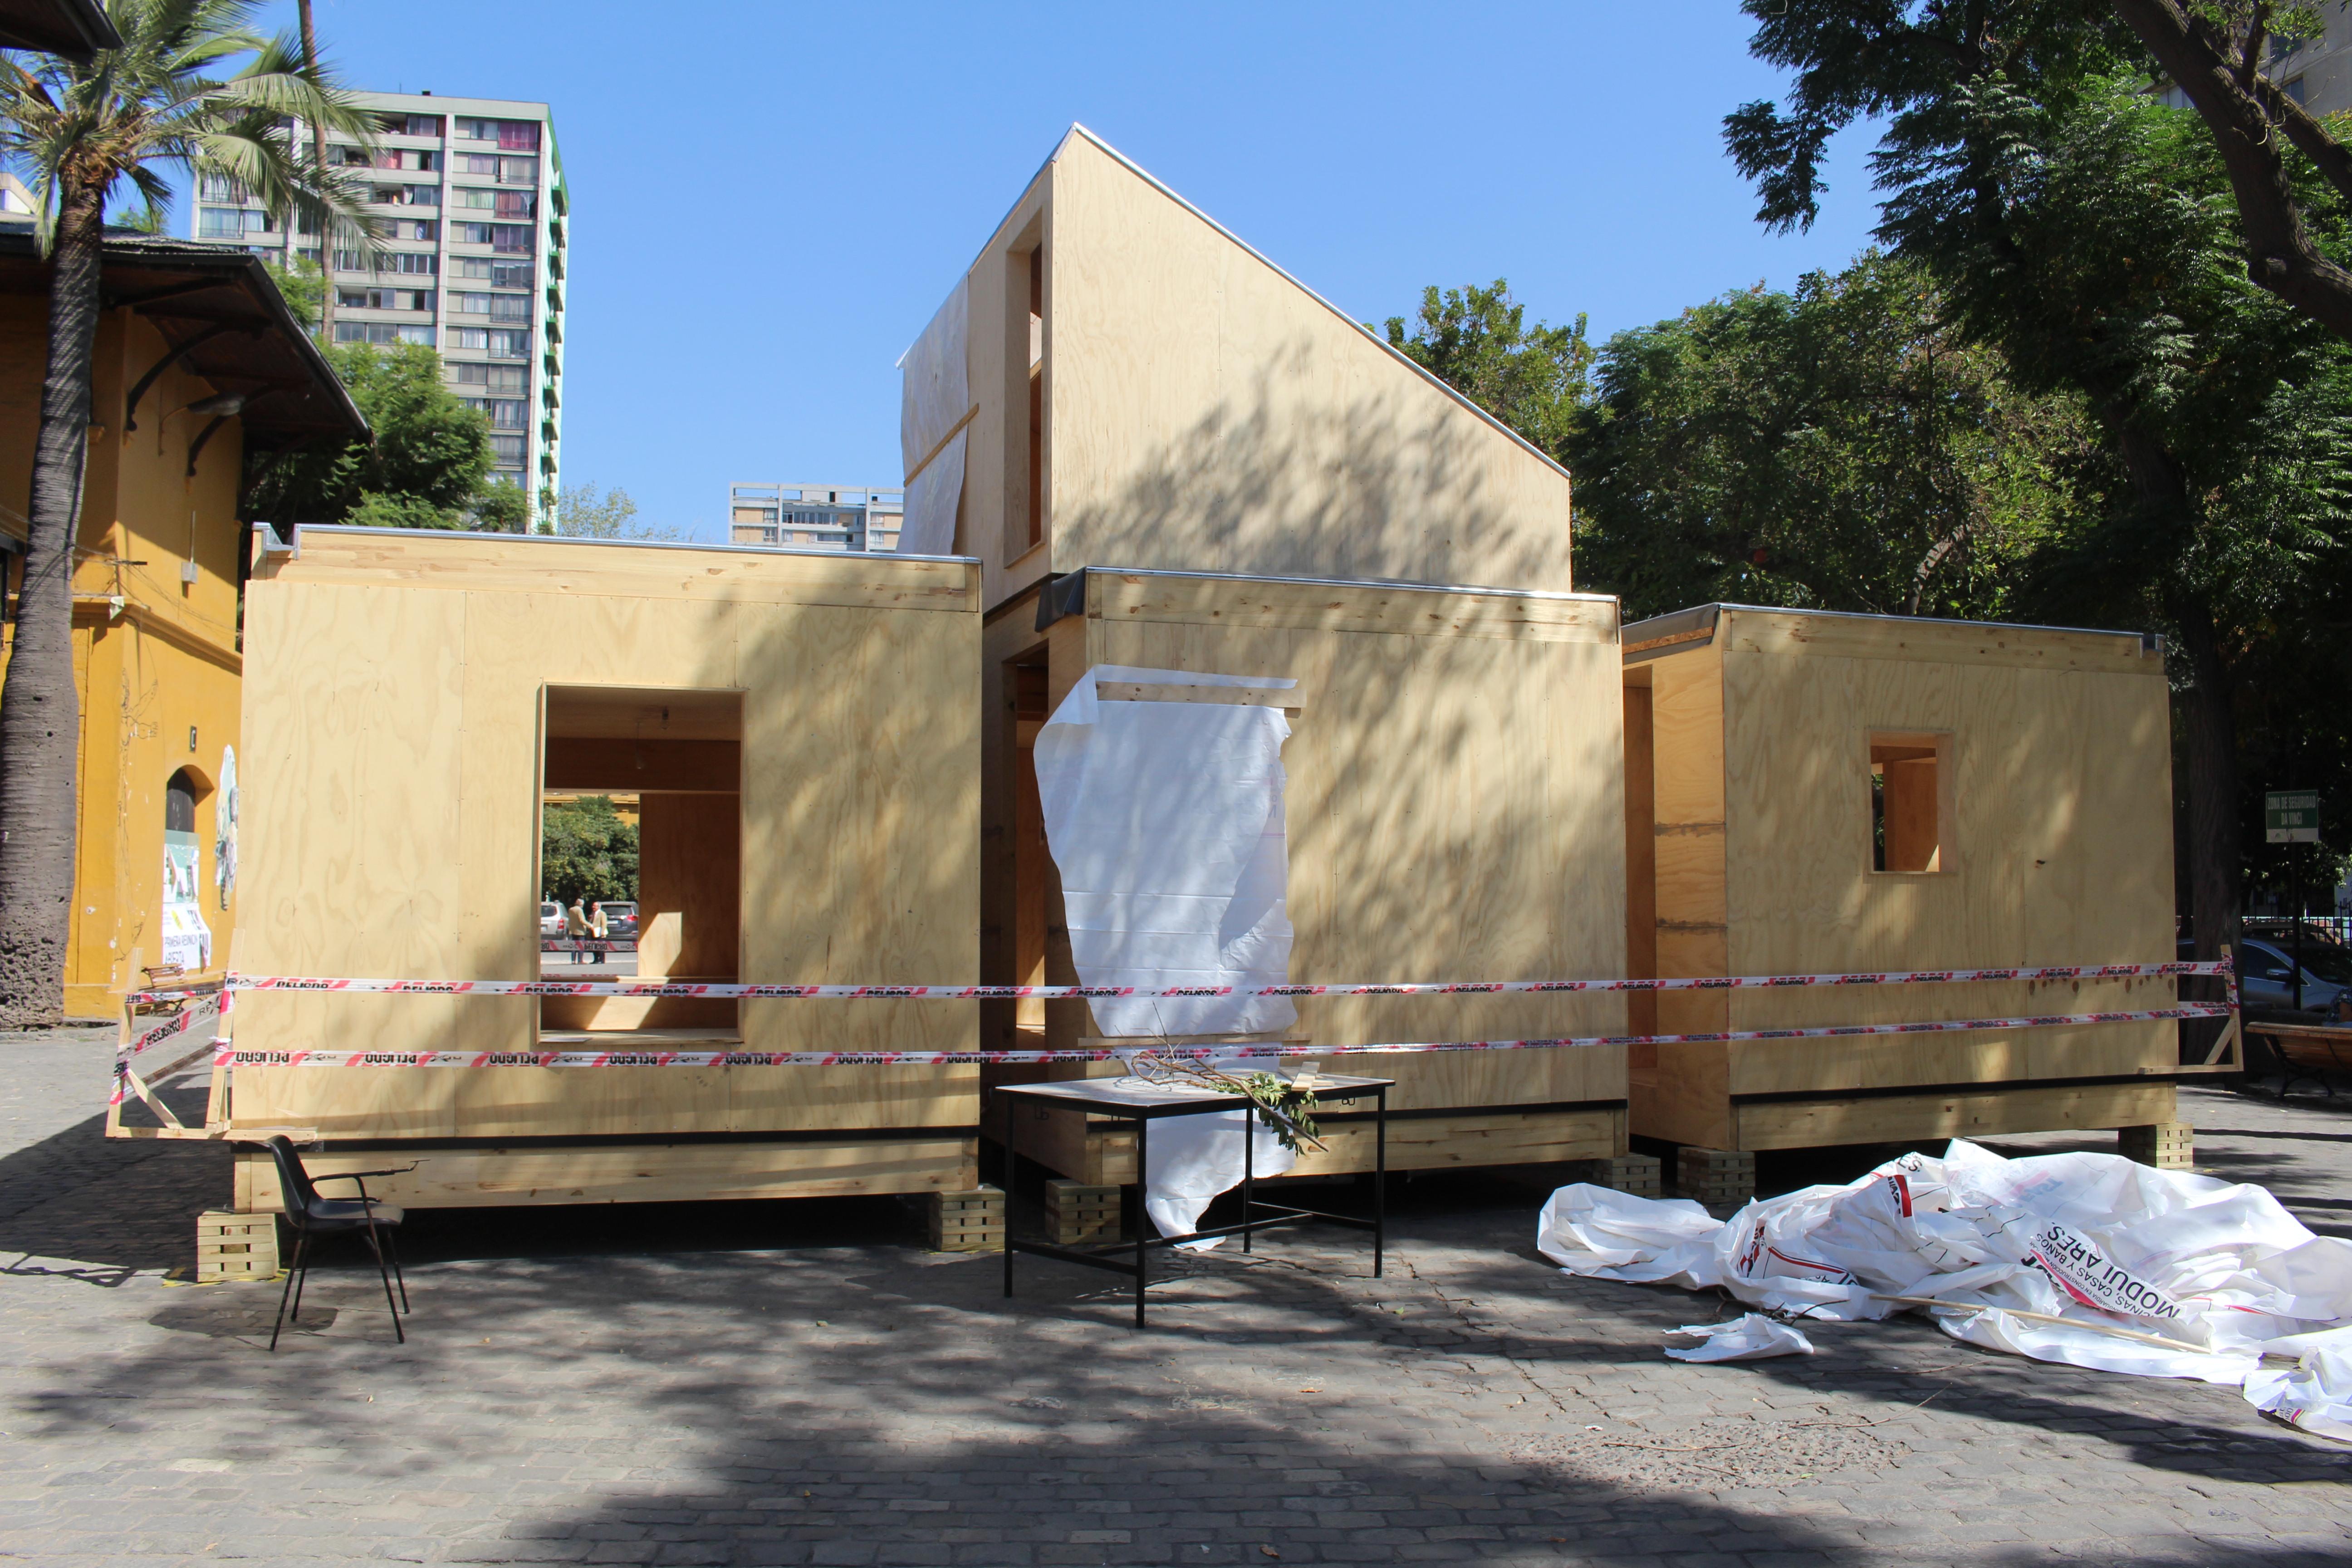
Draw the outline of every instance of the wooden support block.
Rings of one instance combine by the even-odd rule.
[[[1754,1196],[1757,1182],[1754,1152],[1683,1146],[1678,1151],[1676,1178],[1680,1195],[1710,1205],[1744,1203]]]
[[[997,1187],[983,1186],[967,1191],[937,1193],[929,1195],[929,1246],[936,1250],[968,1252],[1001,1250],[1003,1245],[1006,1209],[1003,1192]]]
[[[1570,1179],[1650,1198],[1663,1197],[1663,1163],[1659,1157],[1629,1152],[1607,1158],[1571,1162],[1568,1167],[1571,1174]]]
[[[199,1215],[197,1225],[197,1283],[234,1280],[266,1280],[275,1277],[278,1268],[277,1221],[275,1215],[206,1210]]]
[[[1058,1246],[1118,1239],[1122,1227],[1123,1190],[1118,1185],[1089,1185],[1072,1181],[1056,1179],[1046,1182],[1045,1214],[1048,1232]]]
[[[2128,1159],[2160,1169],[2188,1170],[2193,1166],[2193,1127],[2184,1122],[2166,1122],[2118,1128],[2118,1152]]]

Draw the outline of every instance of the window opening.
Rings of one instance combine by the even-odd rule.
[[[547,691],[537,908],[542,977],[593,980],[619,978],[733,983],[740,976],[741,698],[739,692],[629,688],[550,687]],[[542,997],[541,1040],[564,1034],[627,1031],[709,1039],[740,1039],[738,1003],[707,998]]]
[[[1044,416],[1042,375],[1045,292],[1043,268],[1044,253],[1042,246],[1029,252],[1027,273],[1028,320],[1027,324],[1028,355],[1027,376],[1028,407],[1026,488],[1027,541],[1032,547],[1043,541],[1043,465],[1042,438]]]
[[[1868,742],[1873,871],[1902,873],[1932,873],[1944,869],[1945,833],[1942,780],[1948,747],[1945,737],[1916,734],[1873,734]]]

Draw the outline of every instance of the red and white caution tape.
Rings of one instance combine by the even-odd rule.
[[[396,980],[231,974],[226,983],[231,991],[493,996],[585,996],[736,999],[997,1000],[1013,999],[1286,997],[1706,991],[1733,989],[2229,975],[2228,961],[1768,976],[1705,976],[1693,978],[1325,984],[1289,984],[1262,986],[916,985],[779,984],[583,981]]]
[[[798,1052],[637,1050],[476,1052],[472,1051],[361,1052],[340,1050],[221,1050],[215,1065],[255,1068],[718,1067],[883,1065],[908,1066],[1122,1060],[1147,1053],[1170,1058],[1223,1060],[1591,1047],[1903,1035],[2226,1017],[2231,1010],[2216,1005],[2066,1015],[1660,1035],[1351,1045],[1241,1044],[1211,1046],[1174,1046],[1139,1039],[1134,1045],[1094,1049],[869,1052]]]
[[[187,995],[187,1005],[177,1013],[157,1022],[117,1046],[118,1063],[127,1063],[142,1054],[187,1034],[197,1026],[222,1016],[232,1006],[228,991]]]

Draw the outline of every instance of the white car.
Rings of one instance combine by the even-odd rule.
[[[561,937],[565,934],[566,923],[563,909],[556,901],[542,901],[540,906],[540,927],[542,938]]]

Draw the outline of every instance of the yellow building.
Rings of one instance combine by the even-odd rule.
[[[235,921],[236,765],[241,697],[241,493],[247,455],[367,434],[366,423],[258,260],[240,251],[165,239],[110,236],[102,266],[106,305],[96,339],[89,451],[74,563],[74,647],[81,719],[78,775],[77,883],[64,998],[69,1016],[110,1016],[137,963],[218,973]],[[0,235],[0,537],[11,595],[22,585],[21,552],[47,348],[48,268],[22,229]]]

